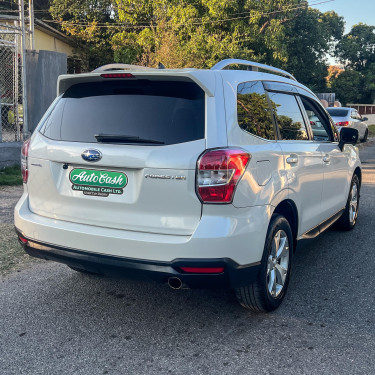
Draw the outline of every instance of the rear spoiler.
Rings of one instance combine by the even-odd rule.
[[[164,69],[160,70],[154,69],[148,70],[127,70],[126,73],[130,73],[137,78],[145,78],[156,81],[158,80],[183,81],[194,81],[208,96],[213,97],[215,92],[215,72],[208,70],[196,70],[192,69],[180,70],[172,70]],[[93,73],[70,75],[59,75],[57,83],[57,96],[61,95],[70,87],[76,84],[81,83],[104,81],[112,80],[114,78],[104,78],[100,75],[104,72],[99,73]],[[111,71],[107,73],[124,73],[123,69],[122,71]],[[131,78],[116,78],[119,79],[133,79]]]

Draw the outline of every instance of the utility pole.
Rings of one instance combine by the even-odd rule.
[[[27,94],[26,85],[27,81],[26,72],[26,55],[25,34],[26,30],[25,30],[24,7],[24,0],[19,0],[19,11],[20,15],[21,33],[21,48],[22,54],[21,52],[22,76],[22,91],[23,113],[23,139],[27,138],[28,134],[28,128],[27,105]],[[17,100],[18,102],[18,97]]]
[[[35,50],[35,46],[34,27],[34,13],[33,4],[33,0],[29,0],[29,21],[30,39],[30,47],[33,52]]]

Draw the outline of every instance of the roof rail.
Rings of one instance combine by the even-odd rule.
[[[254,68],[255,71],[258,71],[258,69],[262,69],[268,71],[279,74],[286,77],[291,79],[297,81],[295,77],[291,74],[283,70],[267,65],[251,61],[244,60],[238,59],[226,59],[219,62],[212,67],[211,70],[222,70],[229,66],[230,65],[235,65],[233,64],[248,66]]]
[[[116,70],[155,70],[155,68],[151,68],[138,65],[127,64],[115,63],[111,63],[113,64],[109,64],[99,67],[92,71],[94,73]]]

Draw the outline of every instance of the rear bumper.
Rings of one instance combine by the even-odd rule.
[[[99,254],[75,249],[67,248],[35,241],[28,239],[27,243],[21,243],[27,253],[34,257],[58,262],[87,271],[109,276],[137,279],[146,279],[162,283],[166,283],[170,277],[178,277],[186,287],[193,288],[234,288],[247,285],[256,280],[260,269],[260,263],[245,265],[239,265],[229,258],[207,259],[176,259],[170,262],[152,261]],[[225,269],[222,273],[208,274],[186,273],[180,267],[221,267]],[[25,238],[20,232],[16,229],[17,234]]]
[[[26,190],[14,210],[15,226],[21,235],[28,240],[25,249],[32,256],[64,263],[74,267],[106,275],[147,278],[164,283],[169,277],[178,276],[188,287],[236,287],[250,283],[257,277],[262,256],[271,210],[270,206],[260,206],[244,208],[237,208],[231,205],[204,205],[201,219],[193,234],[189,236],[180,236],[138,232],[101,227],[43,217],[32,212],[29,207],[27,190]],[[190,267],[224,267],[224,272],[217,274],[186,274],[180,268],[181,266]]]
[[[29,207],[27,190],[14,208],[15,227],[27,238],[36,243],[51,244],[58,247],[68,249],[78,249],[87,253],[93,253],[122,258],[171,263],[176,259],[231,259],[239,265],[245,265],[260,262],[263,252],[265,239],[271,212],[270,206],[260,206],[244,208],[237,208],[231,205],[204,205],[201,220],[193,233],[186,236],[140,232],[102,227],[65,221],[41,216],[32,212]]]

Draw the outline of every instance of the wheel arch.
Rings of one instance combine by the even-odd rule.
[[[353,174],[357,175],[359,180],[360,185],[361,187],[362,179],[362,172],[360,167],[358,166],[357,165],[356,169],[355,169]]]
[[[279,214],[285,217],[288,221],[292,231],[294,244],[293,248],[295,251],[296,247],[298,230],[298,211],[295,203],[290,199],[286,199],[282,201],[274,208],[273,214]]]

